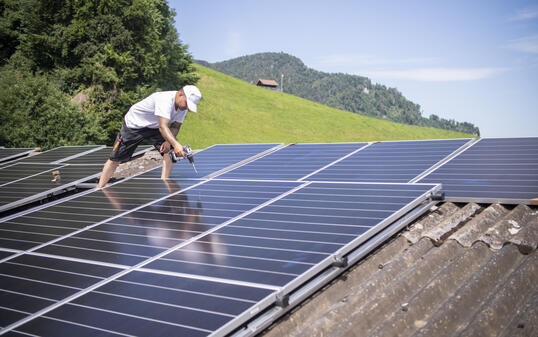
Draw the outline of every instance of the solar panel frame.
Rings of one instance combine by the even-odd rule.
[[[118,268],[92,265],[87,263],[34,255],[22,255],[0,264],[0,292],[5,294],[13,298],[2,304],[3,313],[10,312],[25,313],[27,318],[41,309],[78,291],[86,288],[88,284],[92,284],[92,279],[103,279],[117,272]],[[17,322],[19,319],[9,323],[11,324]],[[26,310],[21,311],[26,306]]]

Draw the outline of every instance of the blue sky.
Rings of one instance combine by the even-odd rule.
[[[189,50],[194,58],[214,62],[261,52],[284,52],[300,58],[308,67],[325,72],[340,72],[370,77],[373,82],[396,88],[412,101],[421,105],[423,116],[435,114],[443,118],[470,122],[480,127],[482,137],[538,136],[538,1],[500,1],[494,0],[470,1],[414,1],[305,1],[301,0],[243,1],[190,1],[170,0],[169,5],[176,10],[176,25],[182,42],[189,45]]]

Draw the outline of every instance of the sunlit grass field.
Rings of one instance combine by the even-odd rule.
[[[407,125],[363,116],[349,112],[332,108],[291,95],[262,88],[195,64],[200,79],[197,85],[201,90],[203,98],[198,106],[198,114],[189,112],[177,137],[182,144],[188,143],[194,149],[200,149],[215,144],[254,143],[315,143],[429,139],[471,137],[467,134],[445,130]]]

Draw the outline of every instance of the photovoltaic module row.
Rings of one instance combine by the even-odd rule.
[[[290,145],[222,175],[221,178],[236,179],[289,180],[353,182],[409,182],[433,167],[445,158],[470,142],[470,139],[453,139],[455,140],[402,141],[371,143],[298,144]]]
[[[335,270],[344,268],[348,257],[354,261],[362,250],[372,249],[434,204],[432,196],[440,191],[440,180],[450,183],[453,163],[471,171],[457,178],[464,181],[476,179],[480,167],[493,170],[495,165],[513,169],[482,176],[490,187],[503,184],[507,171],[512,181],[521,180],[516,186],[532,185],[537,175],[533,165],[536,139],[495,141],[449,140],[327,144],[299,144],[283,147],[276,144],[216,145],[195,154],[196,174],[187,160],[175,164],[170,180],[161,181],[159,168],[120,183],[33,211],[0,220],[0,291],[7,300],[0,308],[2,332],[39,335],[55,334],[78,335],[154,335],[156,330],[167,335],[196,336],[222,336],[232,333],[256,316],[258,328],[277,314],[276,305],[286,306],[288,294],[293,303],[329,280],[322,275],[337,275]],[[246,329],[237,332],[249,336],[256,331]]]

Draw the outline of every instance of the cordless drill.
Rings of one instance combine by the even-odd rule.
[[[186,157],[192,165],[196,173],[198,173],[194,164],[193,152],[188,144],[185,144],[183,147],[183,151]],[[171,161],[174,163],[175,163],[180,159],[176,154],[172,148],[172,151],[169,153]]]

